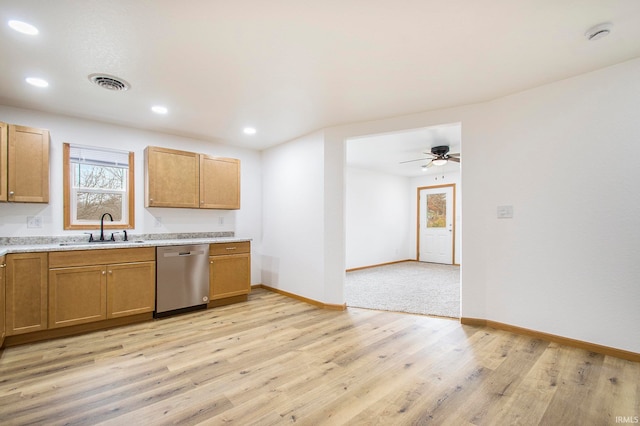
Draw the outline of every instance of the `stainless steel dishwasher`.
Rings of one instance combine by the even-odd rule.
[[[190,245],[157,247],[156,252],[156,305],[155,316],[160,317],[205,307],[209,299],[209,245],[204,243],[199,245]]]

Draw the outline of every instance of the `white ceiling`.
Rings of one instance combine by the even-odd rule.
[[[42,110],[253,148],[262,149],[325,127],[483,101],[571,76],[640,56],[640,0],[402,0],[325,0],[319,1],[265,0],[1,0],[0,31],[0,104]],[[129,82],[133,88],[126,92],[111,92],[91,84],[86,77],[93,73],[111,73]],[[612,35],[594,42],[586,42],[584,34],[589,27],[607,21],[614,23]],[[38,36],[27,36],[14,32],[5,23],[10,19],[26,20],[40,29]],[[39,76],[51,82],[47,89],[37,89],[23,83],[26,76]],[[162,117],[149,112],[154,103],[168,106],[170,113]],[[255,136],[244,135],[241,129],[249,124],[259,131]]]
[[[449,146],[449,153],[461,153],[461,123],[452,123],[438,126],[407,130],[402,132],[366,136],[347,140],[346,148],[346,162],[348,166],[376,171],[400,176],[413,177],[425,174],[434,174],[454,172],[460,172],[460,163],[449,162],[443,166],[433,166],[424,171],[421,166],[428,164],[431,158],[423,153],[429,153],[431,148],[437,146]],[[403,162],[416,159],[425,159],[421,161]]]

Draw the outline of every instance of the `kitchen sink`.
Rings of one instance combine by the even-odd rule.
[[[112,244],[116,245],[120,244],[139,243],[144,243],[144,240],[136,240],[124,241],[120,240],[116,241],[108,240],[103,241],[79,242],[67,242],[59,243],[60,246],[83,246],[106,245]]]

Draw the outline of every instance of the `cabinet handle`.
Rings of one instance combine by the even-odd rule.
[[[235,250],[238,248],[236,247],[227,247],[226,250]]]
[[[5,268],[6,267],[6,263],[2,264],[0,264],[0,268]]]

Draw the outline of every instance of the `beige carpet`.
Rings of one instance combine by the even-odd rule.
[[[348,272],[346,276],[345,295],[347,306],[401,312],[440,316],[456,318],[460,318],[460,267],[456,266],[419,262],[403,262],[396,264],[388,265]]]

